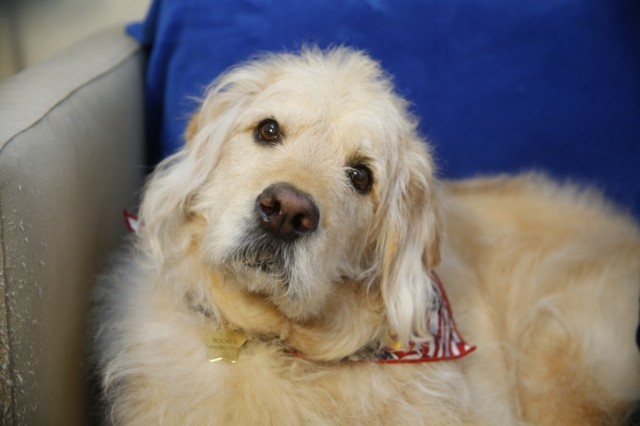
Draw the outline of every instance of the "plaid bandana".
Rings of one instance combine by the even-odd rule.
[[[391,364],[400,363],[418,363],[453,360],[466,356],[477,348],[466,343],[460,335],[453,318],[449,302],[439,277],[434,272],[432,275],[437,302],[429,315],[429,329],[432,339],[418,344],[411,342],[406,350],[400,350],[390,347],[386,347],[371,356],[360,357],[355,355],[346,358],[347,361],[368,361]]]

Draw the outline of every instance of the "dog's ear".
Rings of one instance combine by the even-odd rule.
[[[162,263],[166,260],[181,255],[192,242],[184,227],[192,215],[191,208],[192,201],[199,188],[204,182],[206,175],[204,170],[197,170],[200,166],[191,146],[187,145],[177,152],[157,165],[146,186],[140,209],[140,221],[141,225],[139,233],[143,240],[147,242],[156,261]]]
[[[249,98],[259,90],[261,81],[241,67],[230,71],[220,77],[210,86],[200,107],[190,120],[184,135],[186,143],[180,150],[163,161],[157,166],[146,187],[140,210],[141,234],[148,242],[156,260],[162,262],[168,258],[182,255],[191,245],[193,237],[185,226],[197,224],[198,215],[192,208],[197,198],[198,192],[216,166],[221,148],[229,133],[239,113],[245,106]]]
[[[400,342],[405,344],[412,339],[417,340],[428,336],[427,317],[435,296],[431,279],[431,272],[440,261],[440,250],[441,218],[438,199],[438,189],[433,174],[433,166],[427,145],[420,141],[412,141],[406,145],[395,179],[390,185],[385,205],[381,210],[382,218],[381,237],[377,245],[380,262],[380,286],[391,333]]]

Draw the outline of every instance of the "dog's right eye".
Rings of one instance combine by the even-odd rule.
[[[255,130],[255,138],[258,143],[269,144],[273,144],[277,143],[281,141],[283,136],[278,123],[276,120],[269,118],[261,121],[257,126]]]
[[[354,188],[361,194],[367,194],[371,188],[373,181],[372,173],[370,169],[366,166],[362,164],[357,164],[347,170],[347,174]]]

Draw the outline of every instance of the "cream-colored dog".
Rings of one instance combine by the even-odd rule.
[[[592,192],[555,184],[535,174],[445,183],[436,180],[429,148],[416,131],[416,122],[376,62],[359,52],[341,48],[325,52],[309,49],[300,53],[268,56],[232,69],[214,82],[187,131],[187,146],[158,166],[146,189],[141,208],[141,225],[133,247],[102,286],[102,308],[97,343],[109,418],[117,424],[352,425],[356,424],[503,425],[532,424],[582,425],[623,423],[640,397],[640,355],[634,341],[640,292],[640,233],[635,224]]]

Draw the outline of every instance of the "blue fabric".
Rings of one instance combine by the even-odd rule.
[[[324,46],[343,44],[366,50],[394,75],[398,91],[412,102],[416,113],[421,119],[421,130],[435,146],[441,175],[451,178],[491,173],[541,169],[553,175],[596,185],[640,218],[640,3],[636,0],[446,0],[155,0],[144,22],[131,25],[128,31],[150,49],[147,80],[147,97],[151,140],[158,145],[157,158],[167,155],[183,143],[181,137],[186,121],[205,85],[226,68],[261,51],[293,50],[308,42]]]

